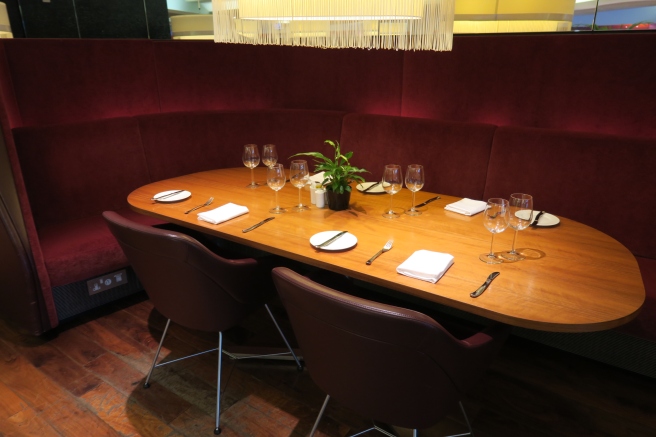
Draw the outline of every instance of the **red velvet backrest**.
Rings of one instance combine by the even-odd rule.
[[[282,62],[277,55],[280,49],[275,47],[229,44],[218,44],[211,41],[159,41],[153,43],[162,112],[213,110],[230,109],[250,109],[269,108],[273,106],[273,90],[278,85],[277,80]]]
[[[400,114],[403,52],[385,50],[371,51],[352,49],[328,50],[294,47],[261,46],[218,44],[208,41],[165,41],[153,43],[163,112],[194,110],[278,108],[295,108],[365,112],[396,115]]]
[[[135,189],[149,182],[146,164],[143,155],[137,121],[132,118],[121,118],[111,120],[63,125],[14,129],[16,146],[30,203],[37,228],[43,225],[101,214],[107,208],[119,209],[127,206],[127,195]]]
[[[21,126],[29,126],[93,120],[147,113],[159,112],[159,98],[151,42],[147,40],[68,40],[46,39],[17,39],[4,42],[11,77],[22,120]]]
[[[495,134],[485,191],[485,198],[498,197],[508,198],[511,193],[522,192],[533,195],[535,210],[543,210],[584,223],[610,235],[629,248],[634,254],[652,258],[656,258],[656,228],[653,224],[656,193],[656,140],[642,139],[527,128],[501,128]]]
[[[9,39],[0,39],[0,101],[2,102],[3,110],[0,110],[0,114],[4,113],[2,116],[7,118],[2,122],[3,130],[7,129],[7,126],[13,127],[20,126],[22,123],[17,101],[14,92],[11,74],[9,64],[6,53],[6,48],[5,43]]]
[[[342,152],[354,151],[352,164],[370,170],[364,176],[368,181],[381,180],[384,166],[388,164],[400,164],[405,173],[408,164],[423,164],[426,171],[426,179],[425,190],[440,193],[477,199],[481,199],[483,195],[488,162],[495,126],[485,124],[449,122],[425,119],[359,114],[348,114],[344,119],[341,141]]]
[[[339,139],[343,113],[334,111],[276,110],[261,110],[263,111],[197,112],[178,113],[139,117],[140,128],[151,180],[155,181],[185,174],[218,168],[237,167],[243,166],[242,157],[243,145],[252,143],[258,145],[262,154],[262,145],[271,143],[277,146],[279,161],[288,169],[290,156],[295,153],[316,150],[321,147],[325,139]]]
[[[402,115],[450,120],[484,122],[493,124],[551,128],[656,138],[656,99],[652,98],[656,93],[653,50],[656,45],[656,32],[637,32],[622,34],[597,34],[593,35],[569,34],[454,36],[453,52],[430,53],[426,52],[405,52]]]
[[[403,76],[403,52],[390,50],[334,49],[330,50],[314,48],[292,47],[281,48],[281,58],[275,65],[273,75],[277,76],[279,84],[276,88],[275,107],[292,108],[323,109],[393,115],[400,115],[402,98],[401,87]],[[268,80],[265,75],[262,80]]]

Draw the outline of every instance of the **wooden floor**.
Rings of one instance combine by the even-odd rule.
[[[133,296],[40,338],[20,334],[5,322],[0,321],[0,436],[213,436],[216,380],[216,354],[212,353],[155,370],[151,388],[143,390],[142,385],[165,323],[163,318],[143,296]],[[480,386],[470,393],[465,405],[477,437],[507,436],[556,437],[565,436],[656,436],[656,381],[520,339],[512,337]],[[240,361],[234,366],[226,359],[222,378],[228,381],[222,400],[222,436],[306,436],[325,396],[312,382],[306,371],[298,372],[290,361]],[[215,346],[216,337],[172,326],[162,353],[171,358]],[[364,428],[369,421],[331,402],[317,435],[345,436]],[[465,432],[461,417],[456,413],[432,429],[420,431],[421,436],[434,436]],[[235,343],[251,336],[253,326],[263,326],[259,315],[229,334]],[[406,430],[396,430],[401,435],[409,435]]]

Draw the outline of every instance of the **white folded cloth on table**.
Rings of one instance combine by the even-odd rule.
[[[403,263],[397,267],[397,272],[407,276],[435,283],[443,276],[446,271],[454,262],[454,258],[451,254],[430,251],[426,250],[417,250],[407,259]]]
[[[487,203],[483,201],[474,200],[466,198],[464,198],[459,201],[446,205],[445,209],[450,211],[469,216],[477,214],[485,210]]]
[[[228,203],[212,210],[200,213],[197,215],[198,219],[209,222],[213,224],[218,224],[249,212],[248,208],[246,206],[242,206],[232,203]]]
[[[322,183],[324,179],[324,172],[321,172],[309,177],[309,182],[313,187],[316,186],[316,183]]]

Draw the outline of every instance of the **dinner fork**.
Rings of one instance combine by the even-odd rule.
[[[185,212],[185,214],[189,214],[191,212],[209,205],[213,202],[214,198],[212,197],[210,197],[206,203],[196,206],[193,208]]]
[[[374,260],[380,255],[385,252],[389,251],[392,247],[393,243],[393,239],[390,239],[384,246],[381,250],[380,250],[372,257],[366,262],[367,265],[371,265]]]

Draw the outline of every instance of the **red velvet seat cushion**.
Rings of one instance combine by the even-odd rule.
[[[444,194],[481,199],[485,185],[485,178],[495,126],[475,123],[463,123],[404,117],[360,114],[349,114],[344,117],[342,131],[341,144],[343,152],[353,151],[352,164],[371,171],[363,175],[366,180],[373,181],[381,180],[384,166],[388,164],[400,164],[405,175],[407,164],[424,164],[426,171],[425,190]],[[326,153],[330,152],[327,147],[312,149]]]
[[[258,144],[261,152],[263,144],[274,143],[278,148],[279,162],[289,167],[289,157],[295,153],[316,150],[323,145],[325,139],[338,139],[340,135],[343,113],[335,111],[289,110],[259,110],[257,111],[218,111],[175,113],[162,114],[139,117],[139,121],[144,149],[151,179],[155,181],[185,174],[219,168],[241,167],[243,145],[251,143]]]
[[[38,230],[45,263],[50,277],[51,285],[55,287],[95,277],[128,266],[128,262],[120,246],[109,230],[101,215],[55,223],[44,227]],[[137,222],[148,225],[162,224],[162,221],[142,215],[127,208],[117,211],[123,216]]]

